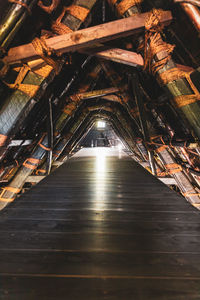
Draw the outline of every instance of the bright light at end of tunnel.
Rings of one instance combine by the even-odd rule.
[[[118,146],[117,146],[119,151],[121,151],[123,147],[124,146],[120,143],[119,142]]]
[[[97,128],[105,128],[106,125],[105,121],[97,121]]]

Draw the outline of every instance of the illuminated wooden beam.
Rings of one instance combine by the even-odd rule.
[[[55,53],[61,53],[72,52],[95,45],[96,43],[109,41],[115,39],[122,37],[129,36],[135,34],[144,30],[145,22],[149,14],[150,13],[144,13],[124,19],[122,19],[95,26],[70,33],[50,38],[46,40],[46,44],[49,48],[53,49]],[[8,51],[8,56],[4,59],[8,63],[17,63],[32,60],[39,58],[39,56],[31,43],[13,48]],[[170,11],[165,11],[162,15],[160,22],[161,24],[166,25],[171,24],[172,16]]]
[[[85,99],[91,99],[101,97],[119,92],[119,89],[114,87],[110,87],[112,88],[108,88],[99,90],[90,91],[82,93],[79,93],[69,96],[71,100],[76,101],[84,100]]]
[[[82,49],[78,51],[78,52],[98,57],[99,58],[119,63],[127,65],[134,67],[143,67],[144,65],[144,61],[142,56],[141,55],[134,52],[118,48],[110,48],[105,50],[105,49],[104,45],[100,45],[100,47],[96,47],[87,49]],[[28,64],[33,71],[35,67],[36,68],[40,67],[44,65],[44,61],[42,59],[39,59],[28,62]]]
[[[141,68],[144,64],[144,61],[142,56],[141,55],[134,52],[133,52],[118,48],[111,48],[113,49],[101,50],[103,51],[94,52],[94,49],[91,50],[91,49],[82,50],[81,52],[88,54],[93,55],[97,57],[112,61],[127,65],[131,66],[136,67],[140,66]]]
[[[31,177],[31,175],[27,177],[26,182],[37,183],[38,183],[46,177],[46,176],[32,175]]]
[[[175,179],[171,177],[156,177],[165,184],[168,185],[177,185],[177,183]]]

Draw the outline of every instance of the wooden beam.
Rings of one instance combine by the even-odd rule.
[[[121,104],[123,104],[123,102],[121,98],[119,96],[115,95],[105,95],[107,96],[102,96],[103,99],[110,101],[117,102]]]
[[[187,3],[198,6],[200,7],[200,1],[198,0],[174,0],[175,3],[185,3],[183,2]]]
[[[86,54],[95,56],[100,58],[103,59],[115,62],[127,65],[134,67],[143,67],[144,65],[144,61],[142,56],[141,55],[134,52],[118,48],[111,48],[105,49],[105,45],[101,45],[101,47],[84,49],[79,50],[78,52]],[[36,59],[38,60],[29,61],[28,64],[32,70],[41,66],[44,65],[44,60],[40,59]]]
[[[29,139],[31,140],[13,140],[9,143],[8,147],[9,147],[24,146],[29,145],[33,143],[33,140]]]
[[[38,183],[39,182],[45,178],[46,176],[32,175],[31,177],[31,175],[27,177],[26,182]]]
[[[101,97],[112,94],[119,92],[119,89],[114,87],[110,87],[112,88],[106,88],[106,89],[90,91],[82,93],[79,93],[69,96],[73,101],[79,101],[85,99],[91,99]]]
[[[82,51],[91,55],[91,54],[98,57],[101,58],[112,61],[127,65],[131,66],[136,67],[140,66],[141,68],[144,64],[144,61],[141,55],[134,52],[129,51],[117,48],[112,48],[114,49],[110,49],[102,51],[97,52],[93,54],[90,52],[92,51]]]
[[[52,163],[53,168],[54,167],[58,167],[62,165],[63,163],[64,162],[56,161]]]
[[[170,177],[156,177],[165,184],[168,185],[177,185],[177,183],[175,179]]]
[[[95,26],[70,33],[50,38],[46,40],[47,47],[52,48],[55,52],[60,53],[72,52],[95,45],[96,43],[109,41],[115,39],[122,37],[128,36],[143,31],[144,29],[146,19],[150,13],[144,13],[142,14],[123,19]],[[8,63],[18,63],[36,59],[40,57],[36,52],[32,44],[31,43],[17,47],[11,48],[8,52],[8,56],[4,60]],[[170,11],[165,11],[162,15],[160,22],[165,25],[171,24],[172,16]]]

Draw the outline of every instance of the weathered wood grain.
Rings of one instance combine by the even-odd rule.
[[[108,41],[122,37],[131,35],[140,32],[144,30],[145,21],[149,13],[144,13],[139,15],[119,20],[106,23],[88,28],[76,31],[71,33],[50,38],[46,40],[46,45],[56,52],[63,53],[76,51],[85,48],[95,45],[94,44]],[[13,63],[25,61],[34,60],[39,57],[31,43],[28,44],[12,48],[8,51],[8,56],[4,58],[6,63]],[[172,21],[172,16],[170,11],[165,11],[162,15],[160,22],[163,24],[167,25]]]

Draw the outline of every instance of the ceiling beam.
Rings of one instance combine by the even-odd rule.
[[[107,95],[114,94],[119,92],[119,89],[115,87],[110,87],[112,88],[109,88],[98,90],[91,91],[80,93],[75,94],[68,97],[73,101],[78,102],[81,100],[87,99],[91,99],[101,97],[103,97]]]
[[[90,47],[95,45],[96,43],[109,41],[115,39],[122,37],[128,36],[144,31],[145,22],[150,13],[144,13],[138,15],[127,18],[114,21],[91,27],[66,34],[46,39],[46,43],[47,47],[51,48],[56,53],[64,53],[77,51],[81,49]],[[8,51],[8,55],[3,59],[7,63],[19,63],[40,58],[34,47],[32,43],[24,45],[12,48]],[[169,25],[172,19],[171,11],[164,11],[160,19],[160,23],[164,25]]]
[[[102,43],[100,47],[97,47],[99,46],[93,48],[81,49],[78,52],[86,54],[91,56],[95,56],[99,58],[119,63],[134,67],[142,67],[144,66],[144,62],[143,57],[139,54],[135,52],[130,51],[118,48],[111,48],[105,47]],[[28,64],[32,70],[43,66],[44,64],[44,60],[42,59],[36,59],[38,60],[29,61]]]
[[[141,55],[134,52],[118,48],[113,48],[100,51],[96,51],[96,49],[92,49],[94,48],[90,49],[84,49],[81,51],[80,52],[98,57],[103,59],[108,60],[119,63],[135,67],[140,67],[144,66],[144,61],[142,56]]]

